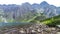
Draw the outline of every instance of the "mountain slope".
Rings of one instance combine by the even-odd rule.
[[[7,5],[3,4],[5,5],[0,5],[0,9],[4,12],[4,16],[3,17],[7,19],[8,21],[8,19],[12,19],[16,21],[18,21],[19,19],[19,21],[23,20],[27,20],[33,18],[35,15],[36,17],[36,13],[37,15],[41,13],[42,13],[48,18],[55,16],[60,15],[60,7],[57,7],[53,5],[48,4],[46,1],[44,1],[39,4],[36,3],[32,4],[31,4],[27,2],[20,5],[11,4]],[[27,17],[28,17],[28,18],[27,19]]]
[[[51,18],[46,19],[41,21],[42,23],[52,26],[56,25],[60,25],[60,14],[59,16],[55,16]]]

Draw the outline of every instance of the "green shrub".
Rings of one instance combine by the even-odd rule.
[[[42,23],[47,25],[52,26],[60,25],[60,15],[58,16],[57,16],[50,18],[46,19],[41,21]]]

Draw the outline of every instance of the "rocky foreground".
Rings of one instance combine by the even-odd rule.
[[[6,28],[5,30],[0,30],[0,34],[60,34],[60,29],[55,27],[49,27],[45,25],[41,24],[33,24],[33,25],[21,27],[17,27],[9,28],[10,29]]]

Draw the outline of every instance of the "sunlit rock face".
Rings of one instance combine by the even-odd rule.
[[[0,21],[3,22],[7,23],[7,21],[5,17],[4,16],[4,12],[1,8],[0,11]]]
[[[8,23],[6,19],[4,18],[2,18],[2,22]]]
[[[4,18],[3,22],[5,20],[6,23],[8,20],[13,22],[13,20],[17,20],[16,21],[20,20],[24,19],[22,20],[30,19],[35,16],[36,16],[37,12],[38,14],[43,13],[46,17],[50,18],[48,17],[52,17],[55,16],[60,15],[60,7],[57,7],[53,5],[48,4],[46,1],[44,1],[39,4],[36,3],[32,4],[28,3],[28,2],[20,4],[22,5],[11,4],[7,5],[3,4],[5,5],[0,5],[0,15],[1,15],[5,16],[2,18]],[[28,17],[28,18],[27,19],[27,17]]]

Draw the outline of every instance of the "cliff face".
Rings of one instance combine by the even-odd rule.
[[[23,19],[21,20],[26,19],[27,19],[27,16],[29,20],[30,19],[35,16],[36,16],[37,12],[38,14],[42,13],[47,17],[52,17],[60,14],[60,7],[57,7],[53,5],[48,4],[48,3],[44,1],[39,4],[35,3],[31,5],[31,4],[27,2],[22,4],[23,5],[17,5],[13,4],[7,5],[3,4],[5,5],[0,5],[0,9],[4,12],[5,15],[3,16],[8,19],[14,19],[18,20]]]

